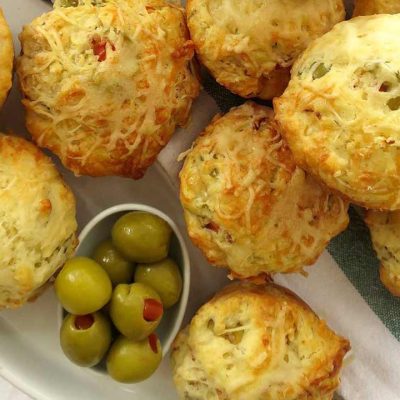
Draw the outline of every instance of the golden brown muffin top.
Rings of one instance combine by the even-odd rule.
[[[228,267],[237,277],[252,277],[265,273],[300,271],[305,265],[311,265],[321,253],[330,239],[348,225],[347,203],[296,166],[288,146],[278,130],[270,108],[248,102],[240,107],[233,109],[223,117],[217,116],[196,141],[187,155],[180,177],[180,196],[190,237],[204,253],[211,264]]]
[[[399,53],[400,15],[376,15],[356,18],[336,25],[330,32],[313,42],[294,65],[290,83],[283,96],[274,102],[277,120],[299,166],[318,177],[330,187],[342,193],[354,202],[367,208],[400,209],[400,136],[398,127],[400,122],[400,60]]]
[[[193,55],[193,46],[189,39],[183,10],[162,0],[107,0],[93,6],[91,1],[86,0],[74,7],[63,7],[63,2],[56,4],[54,10],[39,17],[25,27],[21,34],[22,54],[18,62],[18,73],[25,98],[23,102],[27,110],[27,127],[36,142],[56,153],[67,167],[76,173],[96,176],[117,175],[140,178],[169,140],[176,127],[185,124],[188,118],[192,100],[198,95],[199,85],[189,66]]]
[[[345,15],[344,6],[342,0],[232,0],[187,0],[188,25],[200,59],[220,84],[226,86],[229,90],[245,98],[256,97],[270,99],[281,94],[288,83],[290,68],[293,62],[312,40],[331,29],[333,25],[343,20]]]
[[[353,17],[364,15],[381,14],[395,14],[400,12],[400,0],[354,0],[355,7],[354,8]]]

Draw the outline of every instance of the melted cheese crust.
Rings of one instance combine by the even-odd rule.
[[[377,15],[357,18],[339,24],[330,32],[313,42],[294,65],[290,83],[283,96],[274,102],[277,119],[299,166],[317,176],[329,186],[339,191],[359,205],[375,209],[400,209],[400,136],[398,127],[400,123],[400,55],[398,38],[400,34],[400,15]]]
[[[11,32],[4,17],[3,13],[0,7],[0,109],[4,103],[8,93],[12,85],[12,74],[14,53]]]
[[[66,186],[51,160],[32,144],[23,139],[0,134],[0,301],[0,308],[14,308],[20,306],[37,295],[45,284],[73,253],[77,243],[76,235],[77,225],[75,217],[75,199],[70,189]]]
[[[181,400],[331,400],[335,389],[339,384],[339,375],[343,358],[350,348],[349,342],[329,329],[325,322],[320,320],[307,305],[291,292],[277,285],[258,286],[244,283],[229,286],[217,294],[214,298],[199,309],[189,326],[178,335],[171,354],[174,380]]]
[[[199,84],[191,69],[193,46],[188,36],[183,10],[162,0],[105,0],[94,6],[90,0],[82,0],[78,7],[62,7],[62,3],[56,3],[54,10],[41,16],[25,27],[20,36],[23,54],[18,61],[18,72],[24,96],[23,102],[27,112],[27,126],[37,144],[48,148],[60,157],[64,165],[76,173],[96,176],[107,175],[117,175],[140,178],[159,152],[168,142],[176,127],[184,125],[187,121],[192,101],[199,93]],[[102,55],[96,54],[96,48]]]
[[[180,196],[190,237],[204,253],[210,263],[217,266],[229,267],[237,277],[253,277],[263,273],[290,272],[301,270],[304,266],[313,264],[332,237],[344,229],[348,225],[347,203],[327,189],[297,167],[287,146],[276,127],[271,109],[248,102],[242,106],[234,109],[221,118],[217,116],[188,153],[180,175],[181,185]]]
[[[210,71],[218,82],[233,92],[247,98],[256,97],[270,99],[281,94],[288,83],[290,68],[293,62],[312,40],[330,30],[332,26],[344,19],[345,13],[342,0],[208,0],[187,0],[188,25],[198,54],[202,62]]]
[[[353,15],[353,17],[358,16],[364,15],[381,14],[393,14],[400,13],[400,0],[355,0],[355,5]]]
[[[368,210],[366,216],[366,222],[369,227],[374,248],[381,263],[380,268],[380,277],[382,282],[393,295],[400,297],[400,211],[386,212]]]

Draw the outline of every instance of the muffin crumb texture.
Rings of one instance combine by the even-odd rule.
[[[372,242],[377,255],[380,261],[380,278],[382,282],[393,295],[400,297],[400,243],[399,239],[400,225],[400,211],[385,212],[374,210],[369,210],[366,214],[366,222],[370,230]]]
[[[187,328],[180,333],[175,341],[171,355],[174,381],[181,399],[190,400],[297,400],[331,400],[339,382],[339,376],[343,358],[350,348],[349,342],[336,334],[322,321],[313,312],[310,308],[291,292],[277,285],[258,286],[242,283],[229,286],[221,291],[210,301],[201,307]]]
[[[73,253],[77,243],[76,233],[77,227],[75,216],[75,199],[70,189],[66,186],[51,160],[32,144],[21,138],[0,134],[0,305],[0,309],[20,307],[28,300],[33,300],[57,271]]]

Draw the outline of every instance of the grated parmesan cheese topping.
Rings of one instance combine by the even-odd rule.
[[[273,120],[272,110],[249,102],[244,105],[232,110],[223,117],[214,121],[199,138],[187,154],[181,174],[181,200],[184,207],[189,233],[194,241],[205,253],[210,262],[219,266],[227,266],[240,277],[255,276],[264,272],[292,272],[314,262],[330,239],[347,225],[347,204],[297,167],[286,144],[280,135]]]
[[[27,109],[27,126],[39,144],[56,152],[67,166],[76,172],[97,175],[119,174],[124,175],[141,175],[169,139],[177,125],[182,125],[186,122],[193,98],[198,95],[198,84],[189,67],[193,52],[184,24],[184,16],[182,10],[161,0],[122,1],[108,0],[93,5],[91,1],[85,0],[75,7],[63,7],[61,2],[56,3],[53,11],[38,18],[24,28],[21,37],[23,54],[18,61],[18,72],[25,97],[24,104]]]

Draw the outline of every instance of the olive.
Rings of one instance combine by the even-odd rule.
[[[85,257],[77,257],[67,261],[55,281],[55,290],[58,298],[64,308],[69,312],[73,314],[82,315],[89,314],[99,310],[110,300],[112,292],[112,285],[110,279],[104,269],[94,261]]]
[[[110,306],[110,316],[115,326],[120,332],[127,337],[134,340],[142,340],[154,331],[160,322],[163,312],[163,307],[159,295],[151,288],[141,283],[134,283],[130,285],[124,284],[117,285],[113,293]]]
[[[112,241],[116,248],[121,252],[124,257],[133,262],[150,263],[159,261],[167,257],[172,231],[168,223],[158,216],[144,212],[131,212],[124,215],[117,220],[112,229]]]
[[[162,359],[162,351],[160,342],[155,334],[152,334],[148,337],[141,341],[136,341],[120,336],[114,343],[111,348],[107,357],[107,370],[110,376],[117,381],[124,383],[133,383],[142,381],[150,377],[157,369]]]
[[[149,264],[144,264],[138,265],[135,274],[135,281],[145,284],[151,287],[159,294],[164,307],[168,308],[176,304],[179,299],[182,289],[182,279],[179,268],[173,260],[168,258],[157,263]]]
[[[315,69],[312,76],[313,76],[313,80],[321,78],[327,74],[330,71],[331,67],[327,67],[322,63],[320,63]]]
[[[79,0],[61,0],[60,3],[61,7],[75,7],[79,5]]]
[[[113,284],[116,285],[120,283],[130,283],[133,279],[134,269],[134,265],[125,259],[121,254],[114,246],[111,240],[106,240],[99,244],[95,249],[93,255],[93,259],[103,267],[109,276]]]
[[[400,97],[396,97],[389,99],[387,102],[388,107],[393,111],[398,110],[400,107]]]
[[[60,342],[63,352],[71,361],[80,366],[85,367],[92,367],[100,362],[110,347],[111,341],[111,325],[108,319],[101,313],[96,313],[79,316],[69,314],[65,318],[61,327],[60,334]]]

